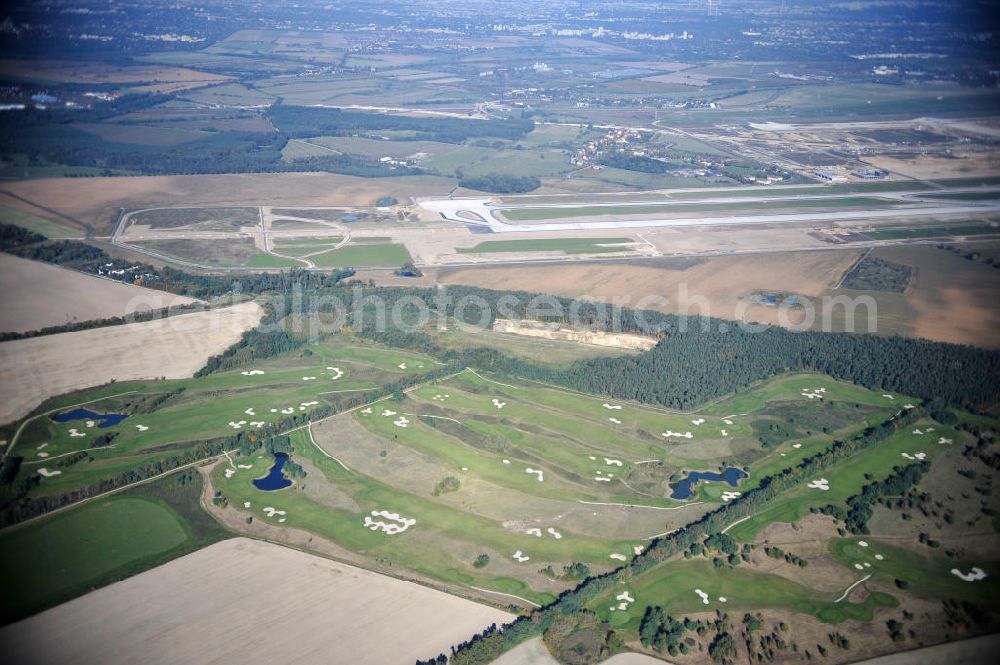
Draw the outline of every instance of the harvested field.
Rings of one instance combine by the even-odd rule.
[[[879,248],[871,256],[895,263],[910,266],[915,270],[906,294],[884,293],[875,294],[880,310],[880,332],[894,332],[941,341],[974,344],[993,348],[1000,344],[996,332],[1000,324],[1000,317],[996,310],[996,295],[1000,286],[1000,272],[991,266],[968,260],[954,253],[927,246]]]
[[[536,637],[521,644],[506,653],[494,661],[491,665],[557,665],[558,661],[550,654],[541,637]],[[665,661],[644,654],[634,653],[623,653],[614,656],[602,662],[602,665],[663,665]]]
[[[453,179],[425,176],[373,179],[322,173],[116,177],[38,179],[4,184],[2,189],[63,214],[93,223],[96,235],[109,235],[122,207],[134,209],[176,205],[180,201],[189,206],[334,206],[369,206],[382,197],[391,196],[401,201],[413,196],[445,195],[453,186]],[[45,217],[52,216],[23,201],[10,200],[9,207]]]
[[[123,84],[142,84],[142,89],[148,91],[173,90],[203,86],[227,80],[231,77],[179,67],[152,65],[139,65],[109,66],[106,62],[88,61],[0,59],[0,74],[6,78],[43,80],[64,82],[102,84],[114,83]],[[170,84],[161,88],[153,83]]]
[[[11,341],[0,344],[0,375],[18,378],[17,382],[6,381],[0,389],[0,422],[8,422],[26,414],[48,397],[114,380],[118,381],[159,377],[182,378],[191,376],[211,355],[218,354],[238,339],[241,334],[258,323],[263,313],[259,305],[251,302],[209,311],[181,315],[159,320]]]
[[[196,301],[191,298],[87,275],[53,265],[24,259],[0,253],[0,290],[4,295],[4,307],[0,309],[0,332],[22,332],[79,321],[84,321],[124,316],[129,313],[180,305]]]
[[[491,624],[511,620],[510,614],[437,591],[268,543],[239,538],[228,540],[77,599],[0,631],[0,641],[12,662],[27,663],[75,662],[81,665],[106,663],[257,662],[328,663],[347,653],[351,663],[380,665],[395,663],[409,665],[419,658],[433,656]]]
[[[441,283],[464,284],[486,288],[537,291],[541,288],[551,294],[570,297],[587,296],[599,298],[628,297],[627,305],[675,313],[683,311],[682,293],[686,290],[690,314],[708,313],[722,318],[771,323],[778,323],[776,308],[746,303],[741,299],[757,290],[793,290],[801,296],[821,296],[860,255],[855,251],[787,253],[778,260],[771,254],[714,257],[682,270],[669,269],[648,264],[630,265],[622,263],[474,268],[439,272]],[[659,299],[642,301],[651,297]]]

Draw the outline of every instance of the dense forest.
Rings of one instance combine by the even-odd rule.
[[[355,135],[375,131],[411,132],[410,136],[398,137],[398,140],[426,140],[450,143],[460,143],[468,139],[486,137],[514,140],[520,139],[535,128],[531,119],[484,120],[443,117],[426,117],[311,107],[291,106],[276,104],[268,109],[266,115],[278,130],[292,137],[300,137],[324,135]]]
[[[517,176],[493,173],[479,176],[467,176],[460,179],[458,185],[463,188],[494,193],[523,193],[532,191],[541,186],[540,178],[533,176]]]

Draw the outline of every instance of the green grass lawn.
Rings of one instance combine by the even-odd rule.
[[[713,203],[666,205],[601,205],[554,208],[521,208],[505,209],[501,211],[505,218],[512,221],[532,221],[600,215],[643,215],[666,214],[735,212],[767,210],[780,213],[784,209],[836,208],[867,207],[882,207],[894,205],[899,202],[887,199],[857,196],[844,198],[809,198],[772,201],[755,201],[736,203]]]
[[[761,529],[774,522],[794,522],[806,514],[810,508],[818,508],[831,503],[838,503],[859,492],[869,481],[866,474],[876,478],[884,477],[896,466],[910,463],[901,453],[925,452],[930,460],[935,459],[944,449],[935,442],[942,436],[958,440],[958,436],[954,430],[935,423],[933,433],[913,434],[914,429],[924,430],[927,425],[919,425],[902,430],[875,446],[862,451],[842,461],[833,467],[817,472],[816,476],[828,479],[830,489],[826,491],[810,488],[804,482],[783,494],[780,500],[775,500],[759,510],[749,519],[738,524],[727,532],[739,542],[750,542]]]
[[[399,266],[412,260],[404,245],[398,244],[379,243],[367,245],[348,245],[339,249],[310,257],[311,261],[319,267],[355,267],[378,266]]]
[[[144,562],[156,558],[185,543],[191,537],[188,529],[178,514],[163,502],[155,499],[125,496],[111,496],[51,517],[0,533],[0,585],[4,590],[3,619],[10,621],[87,591],[112,577],[123,576],[142,567]]]
[[[21,211],[0,206],[0,223],[18,226],[43,235],[51,239],[79,238],[84,236],[82,229],[65,225]]]
[[[827,623],[838,623],[847,619],[870,620],[875,606],[896,606],[895,599],[883,593],[872,593],[864,603],[833,602],[841,593],[820,592],[777,575],[753,571],[741,566],[717,568],[708,559],[696,558],[692,560],[676,560],[664,563],[625,581],[599,595],[589,606],[618,628],[637,629],[646,605],[658,605],[675,615],[716,609],[734,614],[767,608],[792,610],[814,616]],[[627,590],[636,601],[626,610],[610,610],[619,603],[614,596]],[[694,590],[699,589],[708,594],[710,601],[706,605]]]
[[[615,238],[576,238],[540,239],[497,241],[486,241],[469,248],[458,248],[458,253],[524,252],[551,251],[561,251],[567,254],[592,254],[628,251],[632,248],[626,245],[635,241],[630,238],[619,237]]]
[[[867,231],[863,234],[875,240],[889,240],[919,238],[927,238],[960,236],[1000,234],[1000,228],[987,224],[974,224],[968,225],[924,227],[919,226],[908,228],[885,229],[873,231]]]

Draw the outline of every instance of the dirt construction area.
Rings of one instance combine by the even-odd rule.
[[[257,325],[264,313],[258,304],[250,302],[233,306],[150,321],[71,332],[0,343],[0,376],[18,379],[5,381],[0,388],[0,423],[9,422],[26,414],[48,397],[117,380],[190,377],[211,356],[221,352],[237,340],[243,332]]]
[[[195,299],[87,275],[48,264],[24,259],[0,253],[0,293],[4,293],[4,306],[0,310],[0,332],[22,332],[79,321],[84,321],[124,316],[131,313],[191,303]]]
[[[418,658],[431,658],[490,625],[513,619],[508,613],[417,585],[265,542],[239,538],[227,540],[82,597],[0,630],[0,643],[8,661],[27,665],[71,662],[80,665],[152,665],[180,663],[252,663],[321,664],[345,662],[361,665],[411,665]]]

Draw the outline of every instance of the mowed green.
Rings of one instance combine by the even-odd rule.
[[[840,198],[787,198],[775,201],[748,201],[736,203],[725,203],[721,202],[660,205],[653,204],[619,205],[608,204],[604,205],[530,208],[531,207],[503,209],[502,213],[505,218],[512,221],[536,221],[565,218],[608,215],[625,216],[667,214],[740,212],[747,211],[768,211],[779,212],[783,210],[845,208],[865,207],[876,208],[889,206],[899,203],[889,199],[856,196]]]
[[[755,512],[751,518],[734,526],[727,533],[739,542],[751,542],[759,531],[774,522],[794,522],[806,514],[810,509],[843,502],[850,496],[859,492],[871,477],[880,478],[889,474],[893,467],[913,463],[903,453],[910,455],[922,452],[932,461],[941,454],[944,448],[936,442],[942,437],[956,442],[961,439],[956,431],[938,424],[921,423],[917,426],[899,431],[874,447],[863,450],[827,469],[816,473],[816,478],[827,478],[830,490],[821,490],[808,487],[808,481],[783,494],[780,501],[774,501]],[[935,430],[929,433],[925,430],[929,426]],[[923,433],[916,434],[917,429]]]
[[[404,245],[391,243],[380,243],[378,244],[356,245],[348,245],[339,249],[324,253],[311,256],[310,260],[318,267],[358,267],[381,266],[399,266],[412,260]]]
[[[811,615],[829,623],[837,623],[844,620],[870,620],[874,609],[879,606],[896,606],[897,600],[885,593],[871,593],[863,603],[835,602],[840,593],[820,592],[777,575],[753,571],[743,567],[717,568],[707,559],[698,558],[691,560],[680,559],[664,563],[620,583],[591,602],[590,607],[617,627],[637,629],[646,606],[660,606],[675,616],[702,611],[717,610],[732,613],[765,609],[784,609]],[[618,609],[620,601],[615,597],[626,591],[636,600],[624,610]],[[700,590],[709,596],[706,604],[695,591]]]
[[[187,542],[189,534],[182,519],[163,502],[148,498],[114,496],[98,500],[42,520],[0,532],[0,588],[4,588],[2,607],[4,621],[56,603],[84,592],[111,573],[126,573],[148,559],[159,556]]]
[[[458,248],[458,253],[475,253],[560,251],[566,254],[592,254],[628,251],[632,249],[629,245],[634,242],[631,238],[619,237],[610,238],[562,238],[495,241],[486,241],[469,248]]]

